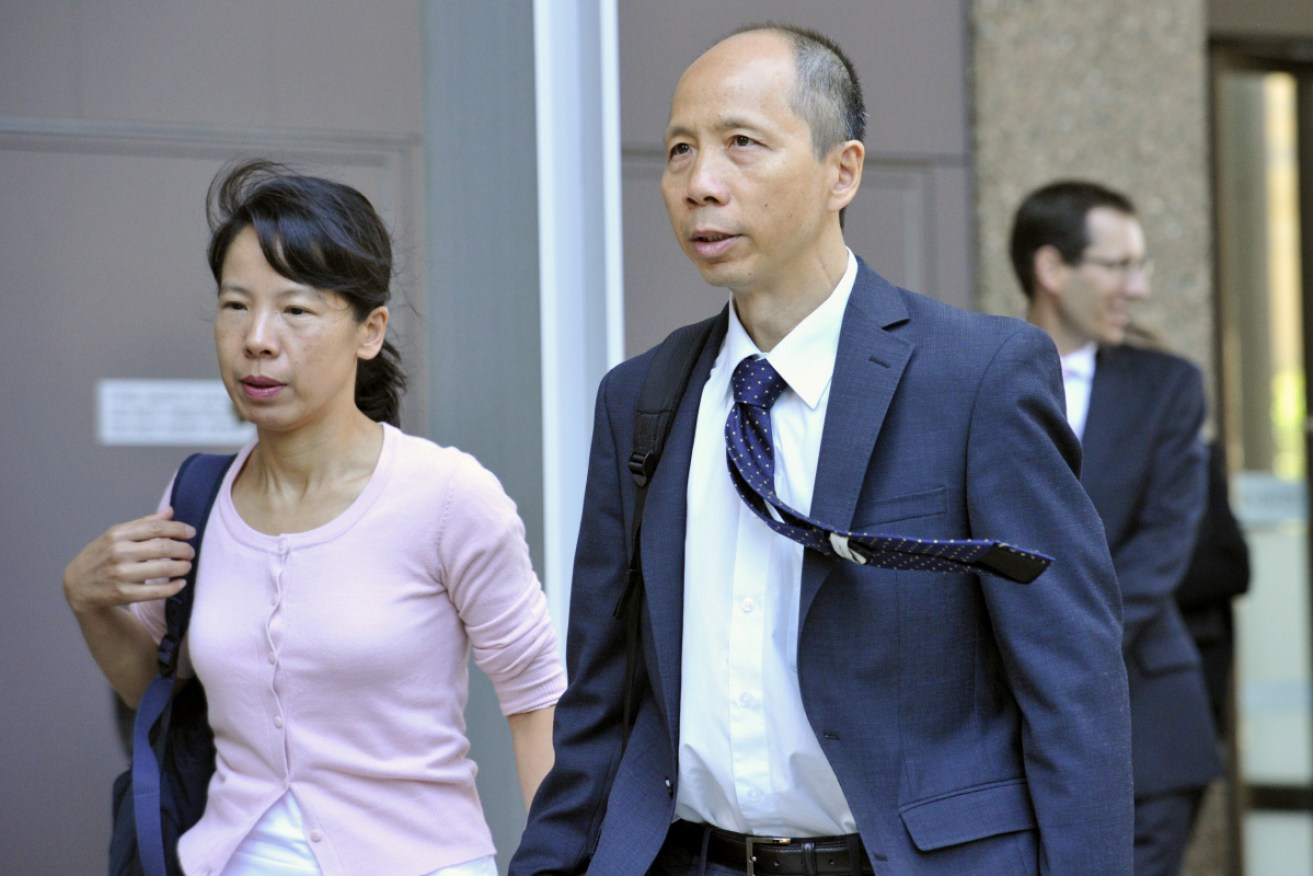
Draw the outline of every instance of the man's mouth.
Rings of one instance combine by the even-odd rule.
[[[700,257],[707,258],[713,258],[723,255],[734,246],[735,241],[739,240],[739,235],[719,231],[699,230],[691,233],[690,238],[693,248]]]

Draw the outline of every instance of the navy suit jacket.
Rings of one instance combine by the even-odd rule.
[[[1076,477],[1080,449],[1065,421],[1057,354],[1047,334],[1019,320],[968,313],[893,286],[862,264],[843,320],[811,511],[822,520],[919,537],[993,537],[1055,556],[1053,566],[1030,586],[967,574],[897,572],[866,567],[808,552],[802,577],[797,666],[806,715],[841,784],[878,874],[1106,876],[1131,872],[1132,822],[1129,721],[1119,597],[1101,525]],[[510,872],[515,876],[590,872],[607,876],[645,873],[662,844],[675,811],[686,529],[698,513],[687,509],[686,482],[700,392],[724,334],[723,319],[701,356],[649,492],[643,522],[642,674],[647,683],[627,746],[620,745],[625,630],[611,614],[623,587],[634,486],[627,468],[636,396],[652,357],[650,352],[615,368],[600,385],[566,646],[570,685],[555,714],[556,764],[538,792]]]
[[[1131,696],[1135,790],[1138,797],[1202,787],[1222,772],[1200,658],[1174,596],[1189,563],[1207,496],[1207,450],[1201,438],[1205,401],[1200,371],[1184,359],[1158,351],[1124,345],[1099,350],[1083,441],[1082,481],[1102,519],[1122,593],[1125,628],[1124,648]]]

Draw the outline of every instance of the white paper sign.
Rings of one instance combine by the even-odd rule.
[[[240,446],[255,438],[255,427],[238,419],[221,380],[143,380],[108,379],[98,382],[98,433],[100,445],[109,446]]]

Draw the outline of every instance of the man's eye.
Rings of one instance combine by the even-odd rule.
[[[746,147],[752,145],[754,141],[749,137],[745,135],[737,135],[732,138],[733,145],[740,147]]]
[[[297,306],[291,306],[286,309],[286,313],[291,316],[300,316],[309,314],[309,311],[305,308]]]
[[[690,147],[687,143],[677,143],[670,148],[669,153],[669,157],[673,158],[677,156],[688,154]]]

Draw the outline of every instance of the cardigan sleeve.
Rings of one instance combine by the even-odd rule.
[[[466,454],[454,472],[443,505],[438,538],[440,574],[470,641],[475,664],[491,679],[504,715],[532,711],[554,705],[565,688],[565,677],[543,590],[532,568],[524,528],[514,504],[495,476]]]

